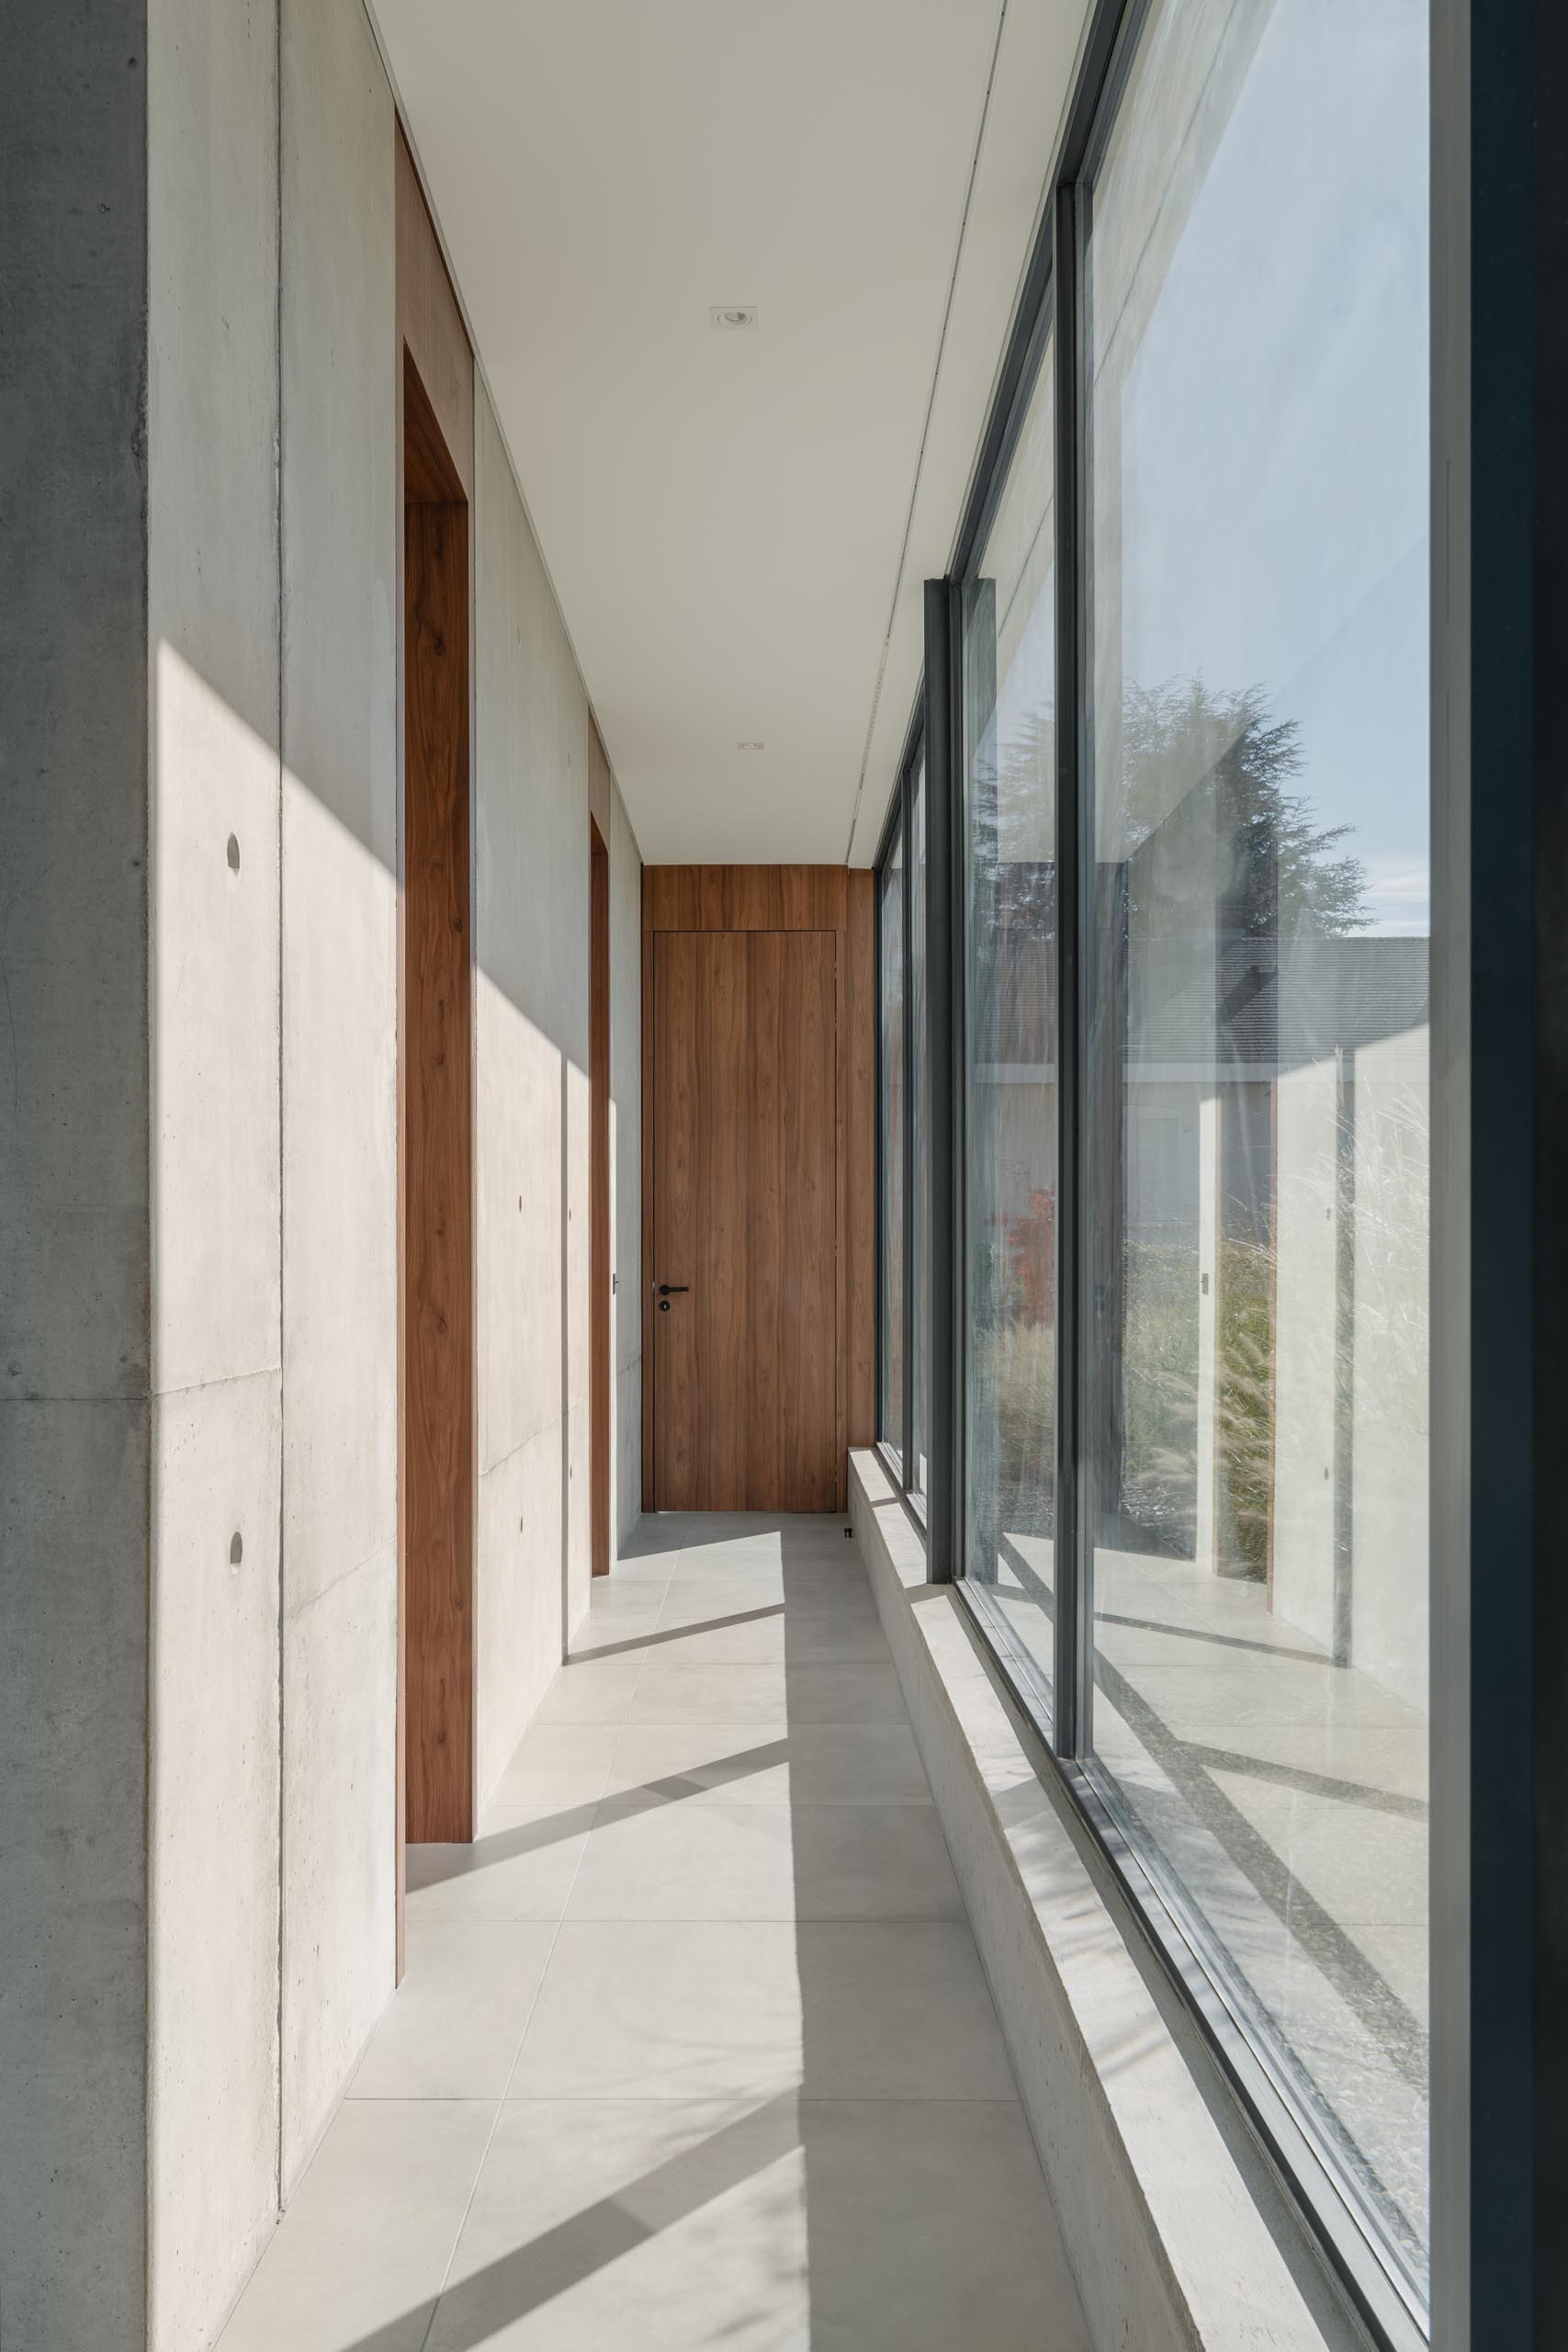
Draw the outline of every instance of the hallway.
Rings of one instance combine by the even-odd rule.
[[[727,2347],[903,2352],[963,2344],[1077,2352],[1089,2339],[871,1592],[840,1520],[690,1516],[643,1521],[611,1578],[599,1580],[581,1637],[514,1757],[473,1848],[410,1849],[408,1973],[221,2343],[225,2352],[468,2352],[468,2347]]]

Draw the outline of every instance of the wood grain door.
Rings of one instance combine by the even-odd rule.
[[[827,931],[660,933],[653,940],[653,1216],[655,1506],[660,1510],[831,1511],[839,1498],[836,934]]]

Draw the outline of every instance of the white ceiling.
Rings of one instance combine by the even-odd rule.
[[[488,380],[644,856],[649,862],[843,861],[859,797],[852,862],[871,860],[919,678],[921,579],[944,569],[1051,158],[1085,15],[1085,0],[374,0],[374,12]],[[757,305],[756,331],[714,331],[709,309]]]

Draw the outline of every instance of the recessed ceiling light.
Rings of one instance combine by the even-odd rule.
[[[755,329],[759,322],[759,312],[756,305],[726,305],[709,307],[710,326],[716,330],[741,330]]]
[[[740,741],[738,744],[738,749],[743,752],[761,752],[765,747],[762,741],[751,739]]]

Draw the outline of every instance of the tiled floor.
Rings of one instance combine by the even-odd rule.
[[[411,1850],[408,1973],[222,2342],[222,2352],[643,2352],[948,2351],[1088,2352],[1083,2321],[897,1684],[857,1554],[838,1520],[660,1519],[638,1528],[508,1770],[474,1848]]]

